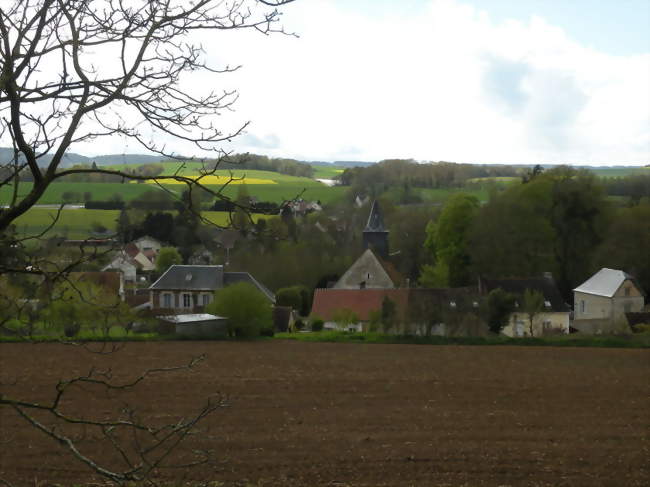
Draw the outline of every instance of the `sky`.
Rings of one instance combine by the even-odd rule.
[[[243,65],[237,72],[228,74],[198,74],[183,81],[188,90],[206,86],[240,92],[235,108],[220,118],[226,130],[250,121],[245,134],[224,145],[224,150],[316,161],[356,160],[373,161],[392,158],[479,163],[634,165],[650,163],[650,0],[299,0],[282,8],[284,28],[299,37],[238,32],[208,33],[196,39],[203,44],[209,65]],[[115,140],[73,146],[72,151],[87,154],[144,152],[136,144]],[[177,152],[187,155],[203,155],[185,144],[171,142]]]

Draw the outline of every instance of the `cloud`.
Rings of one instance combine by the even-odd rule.
[[[280,147],[281,141],[277,135],[273,134],[269,134],[262,137],[258,137],[257,135],[250,133],[246,133],[240,137],[239,143],[245,147],[249,147],[253,149],[275,149]]]
[[[529,94],[523,89],[523,83],[530,72],[530,66],[526,63],[499,58],[491,56],[486,56],[487,66],[484,72],[483,86],[488,95],[491,96],[499,108],[504,108],[508,113],[518,114],[522,112],[529,100]]]
[[[371,14],[347,1],[313,0],[287,4],[283,22],[288,31],[297,31],[301,37],[265,36],[252,32],[207,32],[200,38],[212,66],[242,65],[242,69],[230,74],[194,73],[184,82],[188,90],[215,89],[240,91],[234,111],[224,112],[219,121],[225,132],[250,121],[247,134],[223,145],[226,150],[255,151],[275,157],[291,157],[309,160],[377,160],[396,157],[467,162],[543,163],[648,163],[650,159],[650,54],[617,57],[577,43],[570,34],[542,19],[494,21],[487,11],[453,0],[430,0],[424,8],[412,9],[390,2],[390,11]],[[87,154],[100,150],[124,153],[122,141],[87,144]],[[193,154],[197,151],[185,143],[169,141],[178,153]]]

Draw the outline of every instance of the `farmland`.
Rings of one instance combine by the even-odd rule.
[[[111,231],[115,231],[119,210],[63,209],[54,227],[44,236],[49,237],[55,235],[65,236],[71,239],[87,239],[94,224],[100,225]],[[56,217],[58,210],[51,208],[33,208],[16,220],[16,229],[20,235],[38,235],[47,229]],[[204,211],[201,216],[215,225],[224,226],[229,224],[229,212]],[[260,217],[269,218],[268,215],[252,214],[253,221],[257,221]]]
[[[87,371],[92,365],[103,371],[110,366],[115,378],[131,379],[143,369],[186,362],[190,356],[206,353],[209,361],[191,372],[191,381],[177,374],[152,376],[135,394],[87,397],[83,404],[66,406],[69,414],[97,411],[106,414],[122,407],[125,400],[148,417],[173,421],[198,409],[205,397],[219,392],[228,398],[228,407],[211,415],[185,447],[214,450],[215,461],[188,471],[167,470],[162,473],[166,478],[222,482],[226,485],[249,485],[446,486],[476,485],[641,486],[648,480],[647,429],[649,354],[644,350],[507,347],[486,347],[305,343],[276,340],[259,342],[181,342],[131,343],[113,356],[98,355],[57,344],[0,344],[0,370],[7,395],[42,401],[48,397],[58,379]],[[12,410],[2,409],[0,441],[12,443],[0,458],[0,477],[10,482],[38,478],[40,482],[71,484],[100,481],[47,438],[23,423]],[[106,458],[106,445],[95,437],[79,444],[95,458]]]
[[[247,184],[248,193],[262,201],[272,201],[278,203],[301,194],[303,198],[311,200],[319,200],[325,203],[333,201],[341,197],[344,191],[342,187],[330,187],[309,178],[295,177],[267,171],[248,171],[239,170],[235,171],[218,171],[214,174],[220,178],[205,181],[205,185],[214,191],[219,191],[232,173],[233,178],[242,178]],[[64,193],[71,193],[74,197],[67,202],[76,203],[82,203],[85,191],[91,193],[93,200],[107,200],[117,193],[127,202],[141,195],[146,191],[155,190],[156,186],[149,184],[125,183],[98,183],[54,182],[46,191],[43,197],[39,200],[39,204],[58,204],[64,201]],[[0,205],[10,202],[12,188],[3,186],[0,190]],[[223,191],[226,196],[235,197],[240,183],[227,186]],[[166,189],[177,194],[183,189],[178,183],[166,183],[161,185]],[[190,166],[190,168],[180,172],[189,177],[196,177],[198,173],[198,166]],[[31,183],[20,183],[19,195],[26,194],[31,187]],[[168,169],[167,174],[171,174],[172,165],[167,163]]]

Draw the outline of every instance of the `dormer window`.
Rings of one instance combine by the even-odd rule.
[[[450,307],[455,308],[456,308],[456,302],[454,301],[450,301]]]
[[[193,274],[190,273],[186,274],[185,279],[185,280],[189,282],[190,281],[191,281],[193,276],[191,275]]]
[[[551,308],[551,304],[549,300],[545,300],[544,302],[544,306],[547,308]]]
[[[472,305],[473,305],[474,308],[478,308],[479,307],[479,303],[477,301],[473,301]]]

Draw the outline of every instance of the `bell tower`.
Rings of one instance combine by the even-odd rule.
[[[373,202],[367,224],[363,232],[363,240],[364,250],[369,248],[380,257],[384,259],[388,259],[389,253],[388,232],[385,227],[380,206],[377,200],[373,201]]]

